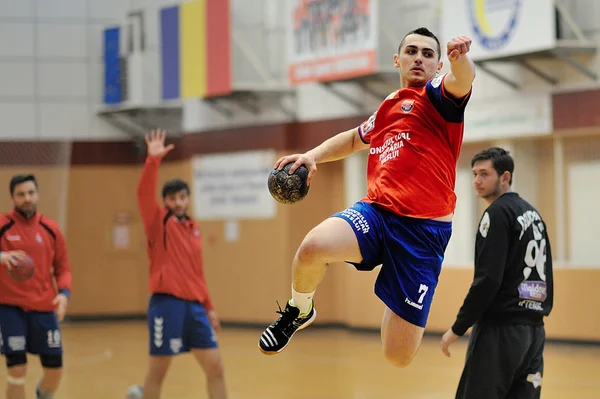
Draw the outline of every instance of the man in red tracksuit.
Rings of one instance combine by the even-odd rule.
[[[208,290],[203,269],[201,235],[197,224],[187,213],[191,193],[187,184],[178,178],[165,183],[162,189],[163,207],[157,201],[156,194],[159,166],[163,157],[173,149],[173,145],[164,146],[165,132],[158,130],[145,137],[148,155],[139,182],[137,191],[138,203],[147,239],[147,250],[150,263],[150,287],[151,295],[148,311],[149,344],[150,358],[144,385],[130,388],[128,398],[159,399],[162,385],[173,356],[190,350],[206,374],[208,394],[211,399],[223,399],[227,398],[222,362],[215,333],[220,327]]]
[[[51,399],[58,386],[61,378],[63,350],[59,323],[64,317],[71,288],[71,271],[64,237],[57,223],[37,211],[38,195],[38,186],[34,175],[15,175],[10,182],[10,193],[14,208],[11,212],[0,216],[0,271],[0,351],[5,356],[8,370],[7,399],[21,399],[25,397],[25,382],[27,359],[27,352],[39,355],[43,369],[43,375],[36,388],[37,399]],[[34,273],[32,277],[23,281],[18,281],[10,276],[10,271],[17,266],[19,260],[27,255],[32,259],[34,264]]]

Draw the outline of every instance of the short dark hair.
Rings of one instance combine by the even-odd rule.
[[[184,181],[180,179],[176,178],[177,179],[172,179],[167,181],[163,186],[162,191],[162,195],[163,199],[168,195],[176,193],[185,190],[189,196],[190,190],[188,184]]]
[[[402,47],[404,44],[406,37],[412,34],[414,34],[428,37],[432,38],[437,42],[438,61],[441,57],[441,47],[440,42],[436,35],[427,28],[425,27],[422,27],[415,29],[408,32],[402,39],[400,44],[398,48],[398,54],[400,54]]]
[[[495,169],[499,176],[508,171],[510,174],[510,179],[509,184],[513,184],[512,183],[514,168],[514,161],[512,157],[509,152],[502,148],[498,147],[491,147],[475,154],[471,161],[471,168],[478,162],[487,160],[491,160],[493,168]]]
[[[30,181],[34,183],[35,187],[38,188],[37,180],[33,174],[19,174],[13,176],[10,181],[10,182],[9,188],[11,196],[13,194],[16,186],[23,183]]]

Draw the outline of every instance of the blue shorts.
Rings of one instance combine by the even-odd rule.
[[[359,201],[351,207],[332,216],[344,219],[352,226],[357,237],[363,260],[359,265],[351,262],[359,271],[372,271],[377,265],[382,265],[375,284],[375,294],[397,315],[407,321],[420,327],[425,327],[441,269],[445,251],[452,233],[452,223],[403,217],[394,214],[375,205]]]
[[[38,355],[44,355],[51,356],[62,355],[63,351],[61,334],[56,316],[54,312],[26,312],[16,306],[0,305],[0,353],[5,354],[30,353]]]
[[[188,301],[166,294],[153,294],[150,299],[148,313],[149,342],[151,355],[175,355],[195,349],[217,348],[217,340],[203,305],[197,302]]]

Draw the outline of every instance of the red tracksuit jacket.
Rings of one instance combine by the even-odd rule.
[[[0,304],[17,306],[26,311],[52,312],[56,309],[52,303],[58,291],[70,295],[72,276],[64,237],[57,223],[38,212],[29,220],[18,212],[14,210],[6,214],[0,216],[0,251],[22,250],[34,260],[35,270],[33,277],[27,281],[17,282],[11,278],[5,265],[0,265]]]
[[[147,239],[147,252],[150,262],[150,272],[149,287],[151,293],[160,293],[169,294],[181,299],[201,302],[207,311],[214,308],[209,293],[204,273],[202,257],[202,237],[197,224],[191,219],[180,220],[165,208],[159,205],[156,198],[158,174],[160,159],[153,157],[147,157],[139,182],[137,193],[139,209],[143,222]]]

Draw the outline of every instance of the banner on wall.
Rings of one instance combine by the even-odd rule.
[[[474,61],[483,61],[553,49],[556,45],[556,25],[554,0],[443,0],[441,17],[442,31],[442,40],[446,42],[455,36],[464,35],[471,37],[473,41],[470,53],[471,57]]]
[[[253,151],[215,154],[196,156],[192,159],[192,171],[193,175],[192,190],[195,217],[200,220],[228,220],[251,219],[264,219],[276,217],[276,204],[269,192],[267,185],[268,176],[271,171],[276,160],[274,150],[259,150]]]
[[[519,93],[519,96],[512,96],[486,99],[481,101],[471,101],[465,110],[464,129],[464,142],[494,139],[500,139],[512,137],[541,135],[550,134],[553,128],[552,94],[548,93]]]
[[[319,81],[332,81],[370,74],[374,72],[376,67],[377,30],[377,0],[288,0],[288,26],[287,39],[289,80],[291,84]]]

